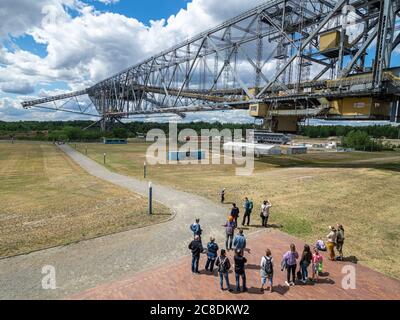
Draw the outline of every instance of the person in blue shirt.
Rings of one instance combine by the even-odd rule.
[[[235,236],[234,241],[234,246],[236,251],[239,250],[243,253],[246,248],[246,239],[245,237],[242,229],[240,229],[238,234]]]
[[[194,223],[190,226],[190,230],[194,233],[193,234],[194,239],[197,235],[200,239],[201,242],[202,229],[200,223],[200,219],[196,219]]]
[[[250,224],[250,219],[253,208],[253,202],[251,201],[246,197],[244,203],[243,207],[244,207],[245,212],[243,218],[242,225],[243,227],[246,223],[246,219],[247,221],[247,226],[251,225]]]
[[[215,244],[215,238],[211,237],[210,240],[210,241],[207,246],[207,256],[208,258],[205,266],[205,270],[210,272],[212,273],[214,269],[214,265],[217,257],[219,248],[217,244],[216,242]]]

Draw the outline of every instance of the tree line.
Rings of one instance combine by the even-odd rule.
[[[142,122],[131,122],[124,125],[118,123],[111,131],[103,132],[97,127],[93,127],[87,130],[83,130],[93,124],[95,124],[91,121],[62,121],[40,122],[33,121],[9,122],[4,122],[0,121],[0,138],[7,139],[11,137],[22,140],[55,141],[70,141],[97,142],[101,141],[103,137],[120,139],[140,137],[146,136],[147,132],[153,129],[160,129],[168,134],[169,130],[169,123]],[[400,132],[400,127],[390,126],[391,125],[381,126],[376,125],[372,126],[361,127],[345,126],[301,126],[299,130],[299,134],[312,138],[342,137],[342,146],[364,151],[377,151],[391,148],[386,143],[385,145],[378,139],[395,139],[399,138]],[[232,123],[224,124],[222,123],[195,122],[191,123],[178,123],[178,131],[185,129],[192,129],[199,135],[203,129],[209,130],[214,129],[221,131],[225,129],[231,130],[242,129],[245,136],[245,130],[252,129],[259,129],[260,127],[250,124],[236,124]]]
[[[99,127],[95,127],[85,130],[83,130],[94,123],[90,121],[40,122],[29,121],[23,122],[0,122],[0,138],[5,139],[12,137],[16,139],[23,140],[54,141],[72,141],[95,142],[100,141],[103,137],[110,138],[118,138],[122,139],[146,136],[147,132],[153,129],[160,129],[167,133],[169,132],[169,123],[140,122],[131,122],[124,125],[120,124],[116,124],[112,131],[102,132]],[[233,130],[240,129],[245,130],[255,128],[255,125],[243,124],[228,124],[200,122],[195,122],[191,123],[178,123],[178,131],[189,128],[194,130],[199,135],[202,129],[216,129],[221,130],[226,129]]]
[[[354,130],[366,133],[369,136],[376,139],[399,139],[400,127],[388,125],[381,126],[377,125],[372,126],[359,127],[349,126],[304,126],[300,127],[299,133],[304,136],[312,138],[344,137]]]

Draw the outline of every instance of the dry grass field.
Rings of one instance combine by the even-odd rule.
[[[256,207],[253,216],[253,225],[259,224],[259,207],[263,199],[269,198],[273,204],[271,222],[282,227],[282,231],[292,234],[312,244],[319,238],[325,239],[330,224],[342,223],[346,230],[345,254],[356,258],[360,262],[388,275],[400,278],[400,192],[400,152],[364,153],[331,153],[273,157],[268,157],[256,162],[254,175],[247,177],[235,176],[235,168],[230,165],[158,165],[148,167],[148,177],[153,181],[201,195],[218,202],[218,194],[222,187],[227,188],[227,201],[241,203],[244,197],[248,196],[253,199]],[[88,156],[100,163],[103,163],[103,153],[107,153],[107,167],[112,170],[143,179],[143,164],[148,145],[143,143],[134,143],[127,146],[108,146],[100,144],[78,145],[78,150],[84,151],[88,148]],[[230,208],[227,204],[227,215]]]
[[[13,145],[0,142],[0,257],[10,256],[59,245],[63,245],[82,240],[156,223],[168,219],[170,214],[169,209],[158,204],[154,207],[156,214],[150,218],[146,213],[147,203],[146,199],[98,179],[87,174],[54,145],[42,143],[17,143]]]

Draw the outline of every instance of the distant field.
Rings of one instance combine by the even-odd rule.
[[[152,224],[167,219],[170,213],[169,209],[156,203],[155,216],[149,217],[146,213],[147,201],[142,197],[91,176],[86,173],[54,145],[43,143],[17,143],[13,145],[0,142],[0,257],[10,256],[58,245],[64,245],[69,243]]]
[[[259,207],[263,199],[269,197],[274,206],[272,213],[272,223],[283,226],[282,230],[312,243],[319,238],[325,239],[328,226],[340,222],[346,227],[346,256],[356,256],[360,262],[386,274],[400,278],[400,234],[399,230],[400,222],[400,152],[364,153],[313,154],[293,156],[269,157],[256,162],[256,170],[251,177],[235,177],[235,168],[230,165],[162,165],[148,167],[148,176],[151,180],[204,196],[218,202],[218,193],[222,187],[227,187],[227,201],[240,203],[246,195],[254,200],[256,207],[253,217],[254,224],[259,224]],[[78,150],[84,151],[88,147],[88,156],[100,163],[103,163],[103,153],[107,153],[107,167],[115,171],[143,179],[143,164],[148,145],[143,143],[135,143],[127,146],[108,146],[100,144],[78,145]]]

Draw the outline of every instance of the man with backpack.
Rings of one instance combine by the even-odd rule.
[[[223,248],[221,251],[221,255],[217,258],[216,263],[217,268],[218,266],[218,271],[220,278],[220,286],[221,290],[224,290],[223,283],[224,277],[225,279],[227,288],[231,293],[232,289],[230,288],[229,277],[229,271],[231,267],[231,264],[228,257],[226,257],[226,252]]]
[[[235,226],[237,227],[237,221],[239,217],[240,212],[239,209],[235,203],[233,203],[232,206],[231,215],[233,218],[235,222]]]
[[[234,258],[235,266],[236,287],[236,291],[240,293],[240,278],[242,278],[243,288],[243,292],[249,291],[248,290],[246,286],[246,281],[245,264],[247,263],[247,259],[243,256],[243,251],[241,250],[236,250],[236,253]]]
[[[200,223],[200,219],[196,219],[194,223],[190,226],[190,229],[193,233],[194,239],[198,235],[201,242],[202,229]]]
[[[273,290],[273,272],[274,274],[273,267],[273,261],[272,254],[270,249],[266,249],[266,256],[262,257],[260,266],[261,266],[260,272],[262,285],[261,290],[261,292],[264,292],[264,287],[266,283],[267,279],[269,279],[270,285],[270,291],[272,294]]]
[[[245,211],[242,223],[242,225],[243,227],[246,223],[246,218],[247,220],[247,226],[251,225],[250,224],[250,219],[253,208],[254,205],[252,201],[250,201],[246,196],[245,201],[243,206],[245,210]]]
[[[344,231],[344,227],[340,224],[338,224],[337,227],[337,234],[336,249],[338,250],[339,254],[339,256],[335,259],[338,261],[343,261],[343,247],[345,238]]]
[[[208,258],[205,266],[205,270],[211,272],[212,274],[214,267],[215,261],[217,257],[219,248],[217,244],[215,242],[215,238],[211,237],[210,240],[210,241],[207,246],[207,256]]]
[[[231,215],[228,219],[227,223],[224,225],[226,232],[226,250],[232,250],[234,234],[234,231],[236,227],[236,225],[232,216]]]
[[[192,255],[192,267],[191,267],[193,275],[194,274],[200,274],[199,269],[200,256],[203,252],[204,250],[202,244],[198,235],[196,235],[194,240],[190,243],[188,247],[191,251]]]

